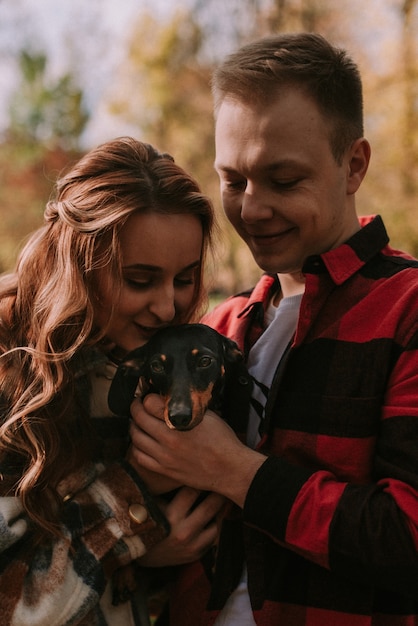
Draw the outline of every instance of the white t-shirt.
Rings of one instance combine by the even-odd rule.
[[[249,446],[255,448],[260,439],[259,430],[261,422],[264,418],[264,411],[268,393],[278,364],[296,329],[302,294],[281,299],[278,308],[271,303],[266,312],[266,322],[268,326],[259,339],[250,350],[247,365],[250,373],[254,379],[253,395],[247,434],[247,442]],[[247,586],[247,571],[245,567],[239,584],[231,595],[216,621],[214,626],[256,626],[253,617]]]

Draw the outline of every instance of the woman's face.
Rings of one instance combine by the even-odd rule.
[[[122,262],[122,285],[116,287],[107,269],[97,270],[95,321],[102,329],[107,327],[106,338],[123,352],[127,352],[146,343],[159,328],[180,322],[191,306],[194,298],[196,282],[199,278],[200,273],[203,236],[201,223],[197,217],[187,214],[135,213],[129,217],[120,234],[120,243]],[[109,317],[113,306],[114,311],[109,325]]]

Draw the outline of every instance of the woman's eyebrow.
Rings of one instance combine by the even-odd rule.
[[[199,258],[198,260],[190,264],[181,270],[181,272],[183,272],[191,270],[198,268],[201,264],[201,260]]]
[[[150,271],[153,272],[157,272],[162,270],[159,266],[149,265],[151,264],[134,263],[134,264],[122,266],[122,269],[125,270],[129,269]]]
[[[123,266],[122,269],[125,270],[137,270],[155,272],[159,272],[163,271],[161,267],[149,264],[135,263],[135,264]],[[199,267],[201,263],[200,259],[196,261],[181,269],[181,272],[185,272]]]

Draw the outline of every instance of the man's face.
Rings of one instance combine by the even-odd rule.
[[[339,245],[359,229],[352,195],[355,190],[350,182],[350,153],[344,157],[342,164],[337,164],[332,154],[329,141],[330,127],[316,106],[315,102],[298,89],[291,88],[267,104],[246,103],[226,98],[220,106],[216,124],[216,155],[215,168],[219,175],[223,206],[229,220],[249,247],[257,263],[263,270],[273,273],[298,273],[308,255],[321,253]]]

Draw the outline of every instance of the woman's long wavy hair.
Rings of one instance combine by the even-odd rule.
[[[84,349],[99,344],[107,330],[94,325],[95,269],[105,267],[114,280],[117,307],[117,286],[121,284],[121,260],[119,233],[129,216],[138,211],[195,215],[201,222],[203,232],[202,263],[192,303],[184,322],[197,319],[205,303],[202,275],[206,255],[213,242],[214,215],[212,205],[194,180],[168,156],[150,146],[126,136],[104,144],[88,153],[57,181],[55,197],[46,205],[44,226],[33,234],[21,252],[14,273],[0,277],[0,404],[1,408],[0,437],[0,470],[19,474],[14,491],[20,497],[29,515],[43,531],[57,532],[59,504],[57,486],[64,477],[79,467],[84,458],[76,432],[81,432],[89,409],[74,407],[73,392],[75,359]]]

